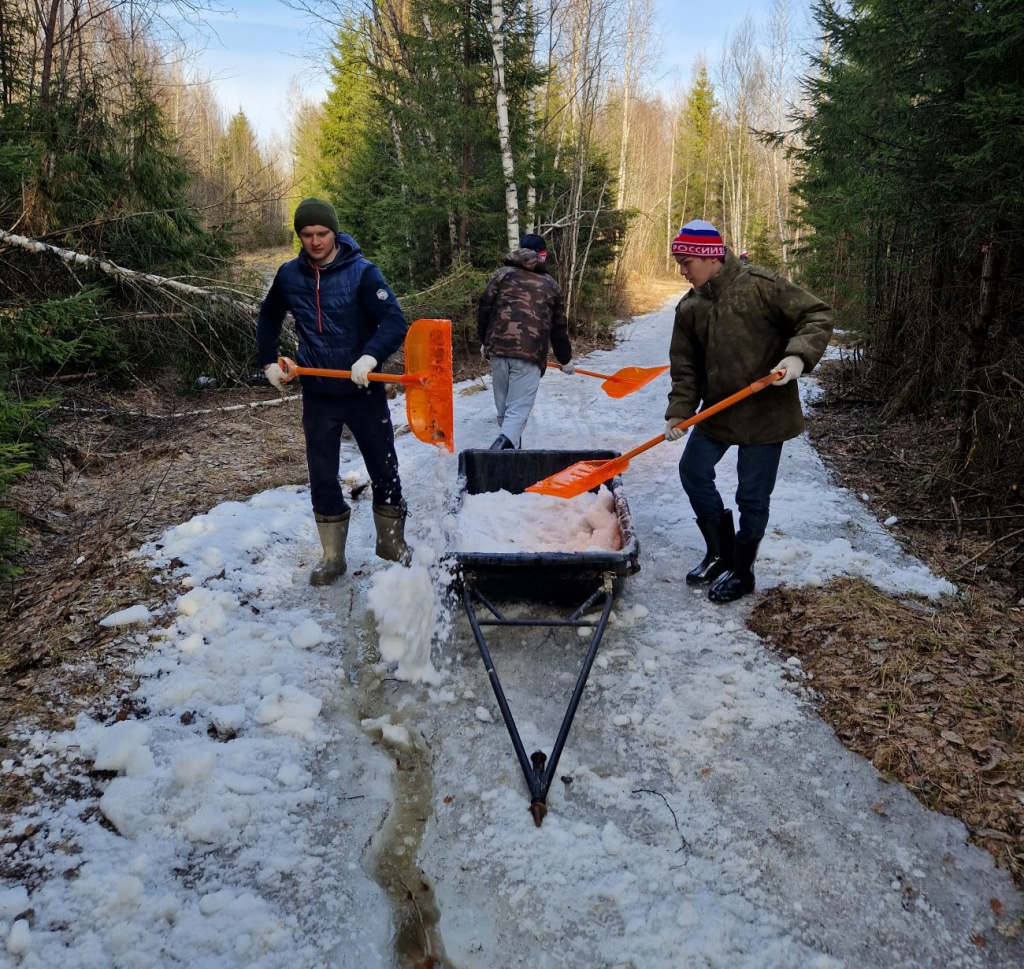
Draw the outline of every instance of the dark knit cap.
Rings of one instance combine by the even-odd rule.
[[[530,249],[538,253],[546,253],[547,247],[545,241],[540,235],[534,234],[527,234],[522,237],[520,243],[520,248]]]
[[[337,214],[333,206],[328,201],[314,197],[302,200],[296,209],[294,219],[294,228],[297,235],[305,227],[320,225],[330,229],[336,232],[340,232],[340,225]]]

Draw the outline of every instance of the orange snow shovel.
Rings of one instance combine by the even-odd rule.
[[[429,444],[444,446],[449,452],[454,453],[453,382],[452,363],[451,321],[446,319],[419,319],[411,324],[405,339],[405,371],[404,375],[373,373],[368,374],[369,381],[399,383],[405,386],[406,414],[410,429],[417,439]],[[279,358],[278,364],[286,374],[341,378],[351,378],[351,371],[299,366],[290,358]]]
[[[609,396],[613,398],[622,398],[640,389],[668,370],[669,365],[658,367],[647,368],[637,367],[629,367],[623,368],[610,375],[591,371],[576,367],[575,373],[603,379],[602,390]],[[549,362],[550,366],[561,369],[562,365],[554,362]]]
[[[526,491],[569,499],[581,495],[626,470],[632,458],[666,440],[664,432],[615,459],[578,462],[526,488]],[[784,371],[776,371],[756,381],[729,397],[701,411],[693,417],[676,425],[679,428],[688,428],[756,393],[778,380],[784,375]]]

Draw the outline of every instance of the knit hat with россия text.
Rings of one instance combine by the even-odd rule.
[[[707,258],[725,258],[725,247],[721,236],[717,229],[709,222],[699,219],[695,219],[685,224],[672,242],[671,251],[673,255]]]

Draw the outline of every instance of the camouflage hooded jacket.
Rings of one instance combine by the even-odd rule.
[[[571,347],[568,336],[567,322],[558,285],[548,273],[543,260],[532,249],[516,249],[505,257],[505,265],[492,275],[479,301],[477,316],[478,337],[488,357],[499,356],[529,360],[545,370],[550,344],[559,363],[568,363],[571,358]]]
[[[800,356],[809,373],[823,355],[833,330],[831,307],[774,272],[754,265],[745,266],[728,251],[722,269],[705,286],[689,291],[677,305],[670,352],[672,386],[665,418],[684,420],[696,414],[699,405],[710,406],[764,376],[786,355]],[[781,387],[771,386],[706,420],[699,426],[712,437],[726,443],[743,445],[777,443],[801,434],[804,424],[796,380]]]

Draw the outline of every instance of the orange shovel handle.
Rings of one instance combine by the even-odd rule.
[[[691,418],[676,425],[676,428],[686,429],[693,426],[750,396],[761,391],[784,376],[785,371],[776,371],[754,382],[746,387],[717,403],[701,411]],[[617,461],[627,461],[666,440],[666,435],[662,433],[656,437],[623,454]]]
[[[351,371],[322,368],[304,367],[299,366],[289,358],[279,357],[278,364],[285,374],[351,379]],[[408,374],[404,375],[382,374],[372,372],[367,375],[370,381],[380,382],[399,383],[405,385],[425,385],[425,374]]]
[[[601,378],[607,380],[614,380],[619,381],[623,379],[614,375],[609,375],[584,369],[576,366],[575,373]],[[563,365],[555,362],[549,362],[549,366],[561,369]]]

